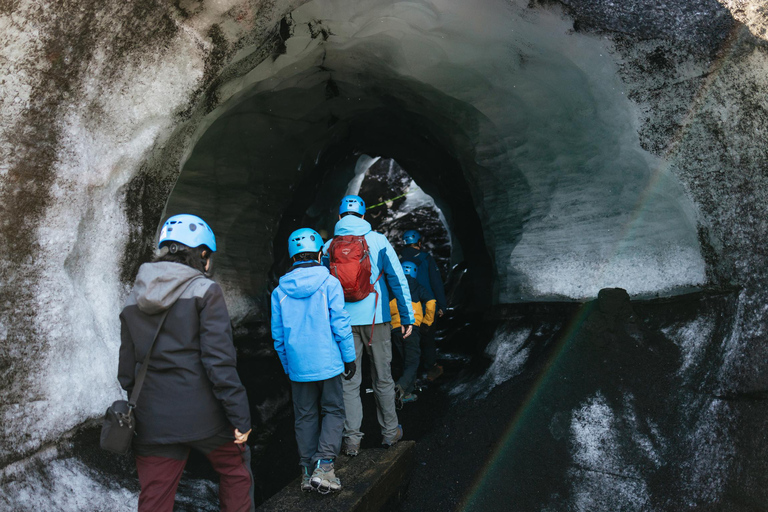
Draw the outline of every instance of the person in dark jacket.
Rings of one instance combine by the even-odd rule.
[[[402,250],[400,256],[401,261],[412,261],[418,266],[417,272],[418,274],[417,281],[433,295],[436,301],[436,308],[437,318],[442,317],[447,309],[447,305],[442,278],[434,258],[423,248],[423,241],[419,232],[415,230],[407,230],[403,235],[403,240],[406,245]],[[428,325],[422,323],[420,328],[421,342],[421,362],[429,380],[433,380],[442,375],[443,369],[437,362],[436,344],[434,337],[434,324]]]
[[[147,354],[164,312],[167,312],[149,356],[148,370],[135,408],[136,434],[133,444],[140,486],[138,511],[143,512],[172,512],[177,487],[190,450],[195,449],[204,453],[220,476],[219,498],[222,510],[244,512],[255,510],[249,448],[245,443],[251,430],[251,420],[246,392],[236,371],[236,357],[228,313],[221,287],[204,274],[210,269],[212,253],[216,250],[215,236],[209,226],[199,217],[184,214],[171,217],[165,222],[158,242],[159,254],[155,261],[141,265],[132,291],[121,314],[121,343],[119,359],[118,380],[130,397],[139,370]]]
[[[289,237],[288,246],[293,265],[288,273],[281,277],[271,297],[271,329],[275,347],[283,367],[290,380],[295,414],[295,430],[302,474],[301,490],[308,491],[315,489],[322,493],[341,490],[341,483],[334,473],[334,462],[341,448],[345,417],[342,378],[351,379],[356,371],[356,356],[349,314],[344,308],[344,297],[341,284],[319,261],[323,242],[319,234],[311,229],[305,228],[294,231]]]
[[[392,342],[399,357],[398,363],[402,363],[402,372],[396,383],[396,404],[398,408],[402,408],[403,404],[415,401],[418,397],[413,392],[420,362],[420,331],[415,329],[409,338],[404,338],[400,326],[400,320],[395,299],[390,302],[392,337]],[[434,321],[436,301],[430,292],[417,281],[417,267],[415,263],[408,261],[402,263],[402,268],[409,286],[415,320],[414,324],[418,329],[422,325],[431,325]]]

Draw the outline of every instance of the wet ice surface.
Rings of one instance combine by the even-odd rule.
[[[603,251],[580,241],[574,244],[568,243],[563,248],[546,251],[535,250],[525,261],[520,261],[514,252],[510,260],[513,271],[525,276],[523,285],[525,292],[544,297],[555,296],[574,298],[592,298],[597,290],[608,287],[622,286],[633,295],[668,295],[676,293],[676,289],[686,286],[704,285],[706,278],[698,247],[682,247],[676,244],[664,243],[654,247],[640,247],[624,248],[620,251]],[[617,245],[623,242],[616,240]]]
[[[532,332],[526,329],[508,332],[502,329],[495,336],[485,350],[485,355],[492,359],[492,364],[483,375],[469,382],[461,383],[452,387],[449,392],[452,395],[467,399],[475,398],[480,399],[485,398],[497,386],[511,379],[522,371],[530,352],[530,348],[525,348],[524,345]]]
[[[470,511],[506,511],[513,502],[517,511],[591,511],[742,510],[725,496],[728,477],[748,454],[738,454],[733,436],[735,415],[762,421],[761,407],[713,397],[718,385],[718,368],[726,354],[722,354],[723,334],[733,330],[732,297],[691,295],[664,302],[633,303],[634,316],[612,317],[599,307],[543,304],[522,308],[506,307],[504,317],[490,337],[481,359],[487,359],[486,367],[444,362],[460,370],[455,382],[444,382],[443,388],[450,398],[450,414],[417,445],[417,469],[401,511],[463,510]],[[445,478],[457,482],[455,489],[445,490]],[[503,358],[509,373],[494,366]],[[490,393],[477,393],[484,386],[494,386]]]
[[[115,478],[114,474],[106,473],[90,467],[76,458],[66,458],[34,466],[20,476],[3,486],[3,492],[0,496],[0,509],[18,512],[58,511],[63,512],[136,512],[138,505],[138,492],[135,480],[128,482]],[[218,501],[218,484],[211,480],[191,477],[186,473],[178,487],[174,510],[181,512],[215,512],[219,510]],[[125,488],[127,483],[133,488]]]
[[[704,356],[704,351],[706,347],[702,340],[710,339],[715,323],[713,319],[701,317],[690,323],[674,325],[667,327],[662,330],[663,333],[681,347],[684,359],[680,371],[682,373],[695,366]]]
[[[573,466],[570,471],[572,480],[573,505],[577,511],[607,510],[638,511],[647,510],[650,505],[648,489],[641,473],[634,468],[631,460],[625,459],[619,451],[621,444],[618,438],[621,428],[615,411],[608,405],[603,396],[599,394],[592,398],[580,409],[574,412],[571,425],[571,435]]]
[[[3,491],[0,495],[0,509],[18,512],[51,511],[76,512],[94,512],[98,511],[131,512],[136,510],[138,505],[138,493],[125,488],[117,481],[109,482],[110,476],[100,474],[77,459],[67,458],[32,467],[21,476],[3,485]]]

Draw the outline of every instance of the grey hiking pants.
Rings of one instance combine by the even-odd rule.
[[[301,466],[312,467],[318,459],[335,459],[340,451],[345,417],[344,403],[342,387],[342,375],[337,376],[323,381],[299,382],[291,381],[295,419],[295,432]]]
[[[344,403],[346,411],[346,420],[344,426],[344,436],[358,444],[364,435],[360,430],[363,417],[363,411],[360,393],[362,360],[363,351],[367,352],[370,362],[372,383],[377,406],[377,416],[381,429],[382,436],[386,439],[393,439],[397,433],[398,420],[395,405],[395,387],[391,372],[392,349],[391,342],[391,329],[390,322],[375,324],[373,338],[369,347],[369,340],[371,336],[371,325],[352,326],[356,353],[356,363],[358,370],[351,380],[343,380],[344,396]]]

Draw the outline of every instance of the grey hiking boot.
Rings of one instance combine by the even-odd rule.
[[[302,466],[302,478],[300,486],[301,491],[310,491],[314,490],[314,489],[310,482],[311,476],[311,472],[309,467]]]
[[[403,398],[405,394],[403,389],[399,384],[395,384],[395,400],[396,410],[401,410],[403,407]]]
[[[350,457],[357,456],[360,450],[360,442],[356,442],[351,439],[347,437],[344,437],[343,440],[342,452],[346,455]]]
[[[392,438],[383,438],[382,443],[383,448],[389,448],[395,444],[403,438],[403,430],[402,425],[398,425],[397,430],[395,434]]]
[[[341,485],[340,481],[335,475],[334,468],[332,460],[324,459],[318,460],[318,461],[310,479],[310,485],[322,494],[327,494],[332,491],[335,492],[341,490]]]

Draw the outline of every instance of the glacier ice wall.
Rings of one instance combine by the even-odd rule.
[[[360,149],[397,158],[446,213],[467,259],[486,272],[487,295],[496,301],[591,297],[603,286],[623,286],[635,294],[656,294],[706,282],[741,287],[737,318],[718,371],[719,391],[729,397],[766,388],[766,322],[768,163],[764,141],[768,131],[766,15],[761,1],[661,0],[527,2],[361,2],[228,0],[220,2],[39,2],[20,0],[0,3],[0,236],[8,260],[0,269],[0,467],[24,458],[90,417],[98,416],[119,391],[113,377],[117,354],[117,311],[139,263],[146,258],[169,197],[168,211],[203,196],[199,212],[211,220],[225,247],[219,267],[233,312],[243,317],[255,308],[251,292],[262,286],[273,255],[268,243],[253,251],[233,236],[246,229],[252,240],[279,239],[276,227],[293,205],[307,218],[322,219],[353,173],[345,158]],[[218,147],[227,161],[216,160],[216,132],[229,124],[233,134]],[[252,257],[241,283],[237,264]],[[758,466],[738,476],[746,481],[761,473]],[[743,438],[738,450],[760,449]],[[298,191],[312,200],[297,201]]]
[[[194,117],[187,112],[214,64],[210,33],[220,20],[209,13],[182,21],[182,13],[151,2],[105,2],[96,6],[88,2],[73,2],[67,5],[17,1],[0,7],[0,62],[2,117],[0,132],[0,235],[9,255],[0,273],[3,305],[0,309],[0,379],[3,383],[0,406],[0,467],[26,456],[88,418],[102,414],[106,404],[119,396],[115,373],[119,336],[118,315],[127,285],[123,269],[125,257],[136,263],[147,247],[140,232],[142,209],[157,218],[173,181],[173,170],[158,171],[152,157],[154,149],[173,146],[170,142],[189,136],[173,132],[182,120]],[[262,19],[251,17],[248,27],[240,26],[240,37],[263,24],[272,27],[276,21],[265,9]]]

